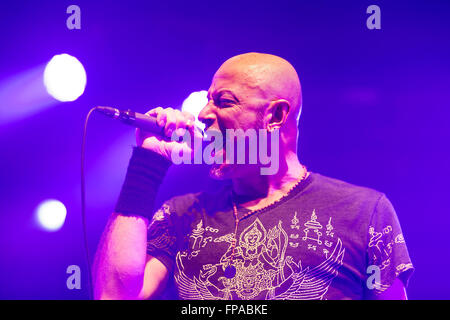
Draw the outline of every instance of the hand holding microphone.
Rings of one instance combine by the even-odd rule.
[[[120,120],[125,123],[136,127],[136,140],[137,146],[150,150],[159,154],[170,160],[173,151],[189,154],[193,157],[194,138],[202,140],[203,134],[201,130],[195,126],[195,117],[190,113],[171,108],[165,108],[159,107],[149,110],[146,114],[142,114],[128,110],[126,111],[121,111],[115,108],[109,107],[102,107],[98,106],[96,110],[110,117]],[[184,136],[187,131],[190,135],[191,139],[190,143],[184,139],[181,143],[175,138]]]
[[[136,129],[136,142],[138,146],[151,150],[165,157],[170,160],[175,147],[177,152],[181,152],[193,156],[193,145],[194,147],[193,139],[202,139],[202,134],[200,130],[194,126],[195,117],[190,113],[171,108],[166,108],[156,107],[145,114],[152,117],[156,117],[156,123],[161,129],[162,135],[139,128]],[[183,137],[187,131],[190,135],[192,141],[183,141],[181,143],[172,138]]]

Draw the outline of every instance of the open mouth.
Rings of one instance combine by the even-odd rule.
[[[209,129],[205,131],[203,142],[210,148],[211,148],[209,152],[206,156],[210,157],[214,159],[214,163],[220,163],[225,162],[225,154],[226,136],[221,130],[213,129]],[[216,136],[218,140],[216,142]]]

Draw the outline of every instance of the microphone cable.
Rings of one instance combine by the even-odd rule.
[[[81,209],[82,227],[84,246],[85,256],[88,272],[88,285],[89,299],[93,300],[94,296],[93,291],[93,276],[92,272],[90,254],[89,250],[87,233],[86,220],[86,203],[85,172],[85,161],[86,145],[86,141],[87,127],[89,119],[93,111],[94,111],[98,108],[94,106],[88,113],[85,120],[82,138],[81,155]]]

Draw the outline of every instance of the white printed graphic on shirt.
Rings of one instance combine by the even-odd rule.
[[[317,221],[317,216],[315,212],[315,210],[314,209],[310,220],[305,223],[304,226],[307,227],[303,230],[305,234],[305,236],[301,239],[305,241],[309,239],[315,242],[319,245],[323,244],[321,239],[320,241],[321,235],[322,237],[322,232],[318,231],[322,229],[322,225]],[[313,248],[311,249],[316,250],[316,245],[308,245],[308,249]]]
[[[299,221],[297,217],[297,211],[296,211],[292,220],[291,219],[291,223],[290,227],[293,231],[295,233],[291,233],[289,236],[289,238],[293,241],[289,241],[289,246],[293,248],[297,248],[299,244],[296,240],[298,239],[300,235],[295,231],[298,231],[300,227],[298,224],[299,224]]]
[[[322,233],[314,232],[322,227],[317,220],[317,216],[314,211],[311,220],[305,223],[305,237],[299,238],[297,232],[288,236],[282,225],[281,219],[272,229],[267,230],[258,218],[242,231],[236,244],[232,265],[236,268],[236,273],[233,278],[225,277],[224,270],[229,264],[233,249],[232,245],[234,234],[228,234],[214,238],[210,236],[204,238],[206,228],[200,222],[191,235],[191,247],[189,251],[179,252],[176,257],[176,266],[175,279],[178,285],[180,297],[184,299],[218,299],[222,300],[239,299],[247,300],[256,298],[262,295],[267,299],[299,299],[304,300],[323,299],[333,279],[337,276],[339,268],[342,264],[345,251],[339,238],[335,241],[335,245],[330,241],[323,250],[324,261],[313,267],[307,266],[303,268],[299,257],[286,256],[286,251],[288,246],[295,248],[303,244],[298,240],[302,239],[307,242],[308,248],[313,242],[316,250],[324,245],[320,239]],[[209,264],[203,265],[198,276],[188,277],[185,272],[185,264],[200,252],[211,241],[218,243],[224,242],[228,244],[228,248],[216,264]],[[297,212],[290,226],[294,233],[298,228]],[[331,227],[331,218],[328,222]]]
[[[368,245],[372,258],[373,263],[375,264],[382,270],[386,269],[391,263],[391,255],[393,251],[393,247],[396,245],[405,243],[405,241],[402,233],[400,233],[395,236],[392,235],[393,229],[391,225],[388,225],[382,229],[381,232],[377,232],[373,226],[369,226],[369,233],[370,237]],[[399,276],[401,273],[413,268],[412,263],[401,263],[395,267],[395,277]],[[389,284],[376,283],[379,292],[384,291],[391,286]]]

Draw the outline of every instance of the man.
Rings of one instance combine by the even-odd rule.
[[[155,194],[171,162],[171,154],[177,147],[186,152],[194,152],[188,144],[167,140],[173,132],[197,134],[193,127],[193,116],[177,110],[157,108],[147,113],[156,117],[160,126],[164,128],[165,138],[137,130],[137,142],[117,206],[106,228],[97,252],[95,271],[95,297],[102,299],[145,299],[157,297],[164,289],[169,278],[174,278],[181,299],[406,299],[405,287],[413,269],[397,217],[390,203],[382,193],[308,172],[297,158],[298,121],[302,105],[300,81],[294,68],[285,59],[270,54],[250,53],[236,56],[226,61],[215,74],[208,92],[208,103],[198,116],[208,129],[225,134],[226,130],[264,130],[268,137],[277,133],[279,150],[278,169],[274,174],[262,175],[260,164],[237,164],[225,154],[233,152],[226,147],[218,153],[225,161],[211,165],[211,177],[232,181],[230,186],[217,191],[186,195],[169,200],[152,216]]]

